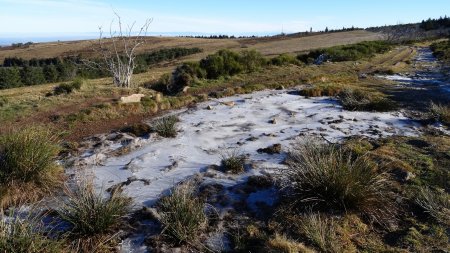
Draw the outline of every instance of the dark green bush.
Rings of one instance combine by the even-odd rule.
[[[54,95],[69,94],[73,92],[75,90],[80,90],[83,83],[83,80],[81,79],[77,79],[70,83],[63,83],[59,85],[54,88]]]
[[[243,72],[244,68],[240,61],[240,56],[238,53],[228,50],[221,50],[215,54],[207,56],[206,58],[201,60],[200,65],[206,72],[208,79],[216,79],[222,76],[231,76]]]
[[[283,66],[291,64],[298,65],[300,64],[299,60],[295,57],[291,55],[287,54],[282,54],[278,56],[271,59],[271,64],[278,66]]]
[[[46,81],[46,82],[50,83],[57,82],[59,79],[59,74],[57,69],[55,65],[47,65],[43,67],[43,71]]]
[[[167,76],[163,76],[161,82],[167,83],[168,81],[167,90],[170,93],[175,94],[183,90],[184,87],[189,86],[194,82],[199,79],[206,77],[206,71],[199,66],[201,65],[197,62],[188,62],[181,65],[177,67],[173,73],[171,79],[167,80]]]
[[[432,50],[434,55],[440,60],[447,62],[447,63],[450,62],[450,40],[446,40],[448,41],[436,42],[438,43],[433,43],[430,47]]]
[[[0,89],[19,87],[22,85],[22,80],[21,76],[20,69],[16,67],[9,67],[7,68],[0,68]]]
[[[365,42],[361,42],[356,44],[341,46],[337,46],[324,49],[314,50],[308,53],[297,56],[297,59],[305,63],[311,63],[311,59],[317,59],[320,55],[324,55],[324,60],[329,60],[333,62],[348,61],[353,61],[360,60],[364,58],[373,57],[375,54],[382,53],[389,51],[392,47],[390,43],[383,41],[369,41]]]
[[[41,84],[45,83],[46,81],[43,71],[42,67],[31,67],[25,66],[27,67],[22,68],[21,73],[22,83],[27,86]]]
[[[240,61],[243,66],[245,72],[249,72],[247,73],[253,72],[258,70],[267,63],[266,59],[262,56],[263,55],[255,50],[246,50],[241,52]]]

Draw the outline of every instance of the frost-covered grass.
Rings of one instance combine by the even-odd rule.
[[[23,215],[18,215],[10,212],[8,218],[3,217],[0,221],[0,252],[23,253],[56,253],[67,252],[62,241],[58,241],[54,239],[51,239],[46,236],[46,230],[44,226],[41,222],[42,217],[29,214],[25,216]]]
[[[236,174],[244,171],[244,167],[246,159],[245,155],[238,149],[234,148],[235,149],[228,149],[221,152],[221,159],[222,157],[221,163],[222,169],[227,172],[230,172]]]
[[[131,200],[118,192],[114,192],[107,198],[100,192],[96,192],[91,183],[81,183],[75,187],[77,188],[66,191],[67,197],[62,203],[57,212],[62,221],[68,223],[70,227],[67,233],[67,237],[72,240],[72,248],[79,250],[92,250],[101,247],[107,248],[115,239],[113,235],[123,224],[126,217],[130,209]]]
[[[393,200],[391,184],[386,175],[376,171],[378,166],[364,156],[352,157],[352,154],[335,145],[321,143],[316,140],[308,140],[304,143],[297,143],[292,146],[287,162],[288,168],[283,171],[282,184],[286,191],[286,197],[301,207],[308,206],[327,210],[347,212],[355,211],[378,223],[383,224],[395,217],[396,206]]]
[[[179,118],[177,116],[171,115],[173,116],[169,116],[158,119],[154,122],[152,127],[154,131],[158,133],[160,136],[168,138],[172,138],[176,137],[177,133],[176,123],[179,122]]]

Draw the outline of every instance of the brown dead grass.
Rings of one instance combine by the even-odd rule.
[[[200,47],[205,52],[185,58],[189,60],[199,59],[220,49],[226,48],[240,50],[241,48],[250,49],[255,49],[266,55],[272,55],[305,51],[318,48],[355,43],[363,41],[380,40],[380,34],[364,31],[352,31],[347,32],[324,34],[306,37],[292,38],[281,37],[270,40],[263,40],[254,39],[249,44],[249,40],[241,39],[204,39],[188,38],[166,37],[148,37],[145,43],[137,52],[146,52],[165,48],[184,47]],[[0,50],[0,62],[7,57],[17,57],[26,59],[37,58],[47,58],[83,54],[91,57],[94,53],[92,49],[96,42],[95,40],[79,40],[81,41],[60,42],[38,43],[32,45],[28,47],[11,49],[4,49]]]

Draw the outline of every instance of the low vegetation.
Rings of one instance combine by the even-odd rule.
[[[282,186],[286,191],[286,197],[295,203],[299,207],[304,208],[309,206],[333,212],[358,212],[370,220],[384,225],[396,216],[396,206],[393,201],[393,194],[390,182],[386,175],[378,171],[376,164],[372,163],[364,156],[352,157],[352,155],[340,147],[333,145],[319,143],[313,140],[309,140],[304,143],[297,143],[292,147],[287,161],[288,169],[283,172]]]
[[[360,89],[353,89],[347,88],[339,92],[337,96],[342,104],[344,109],[354,111],[388,111],[392,110],[396,108],[395,102],[387,98],[382,94],[377,92],[373,92],[367,91]]]
[[[54,95],[69,94],[76,90],[80,90],[82,86],[83,82],[83,80],[81,79],[77,79],[70,83],[63,83],[55,87],[53,93]]]
[[[205,203],[195,195],[195,186],[193,182],[186,182],[175,187],[168,196],[161,198],[157,205],[158,212],[160,216],[160,222],[164,225],[163,233],[168,236],[177,244],[187,244],[193,246],[199,241],[199,235],[206,229],[208,222],[207,216],[204,211],[205,207]]]
[[[66,237],[72,241],[71,247],[78,252],[95,252],[101,249],[105,250],[114,246],[117,234],[116,233],[124,223],[130,209],[131,200],[117,191],[111,193],[109,197],[105,197],[102,192],[96,192],[91,183],[81,183],[74,189],[66,190],[67,198],[62,201],[62,206],[56,210],[61,220],[69,224],[69,229],[66,233]]]
[[[185,63],[177,67],[171,76],[167,75],[163,76],[160,80],[154,87],[165,93],[175,94],[183,90],[184,87],[193,85],[201,79],[206,79],[215,80],[223,77],[232,76],[242,73],[247,73],[255,71],[259,69],[266,64],[265,58],[259,53],[255,51],[244,51],[240,53],[228,50],[221,50],[216,53],[210,55],[198,62],[191,62]]]
[[[34,199],[49,191],[60,183],[60,171],[55,161],[60,150],[57,137],[50,129],[46,129],[42,127],[30,127],[4,134],[0,138],[0,185],[2,205],[17,201],[25,201],[29,198]]]
[[[430,47],[433,51],[433,53],[438,59],[447,63],[447,65],[450,61],[450,40],[446,40],[448,41],[437,42],[432,44]]]
[[[243,172],[246,159],[245,155],[241,153],[240,149],[233,148],[222,151],[221,156],[221,166],[223,171],[228,172],[235,174]]]
[[[160,135],[160,136],[168,138],[172,138],[176,137],[177,133],[177,130],[176,125],[179,121],[178,117],[174,115],[170,116],[168,116],[155,120],[152,125],[152,129]]]
[[[308,241],[316,247],[322,252],[336,253],[343,252],[342,244],[339,239],[339,236],[336,230],[336,224],[332,218],[323,217],[318,213],[308,213],[302,217],[299,223],[299,233],[303,235]]]
[[[430,111],[433,116],[436,120],[441,121],[443,124],[450,125],[450,107],[448,106],[443,105],[439,104],[431,103],[430,107]]]
[[[387,42],[383,41],[369,41],[350,45],[332,47],[324,49],[314,50],[307,54],[299,55],[297,59],[305,63],[315,63],[319,56],[322,56],[322,61],[326,61],[328,60],[332,62],[351,61],[355,61],[374,56],[376,54],[388,52],[393,46]]]
[[[450,195],[445,192],[437,192],[432,190],[428,188],[422,188],[416,198],[416,203],[429,215],[438,222],[447,226],[450,226]]]
[[[29,253],[56,253],[67,252],[64,247],[64,244],[60,241],[52,239],[46,236],[47,232],[46,229],[41,221],[41,217],[37,216],[33,217],[30,213],[27,217],[23,215],[14,214],[12,211],[9,215],[10,219],[4,219],[3,215],[0,221],[0,252]]]

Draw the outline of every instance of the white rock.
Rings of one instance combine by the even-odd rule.
[[[139,103],[144,96],[145,98],[145,95],[143,94],[132,94],[132,95],[125,97],[121,97],[120,99],[121,103],[125,104],[130,103]]]

